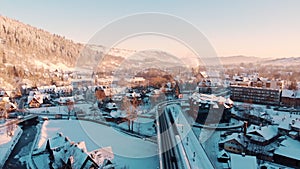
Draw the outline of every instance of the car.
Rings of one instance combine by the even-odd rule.
[[[46,121],[50,119],[46,116],[43,116],[41,117],[43,121]]]
[[[24,113],[20,112],[13,112],[8,114],[8,118],[16,118],[20,119],[24,118]]]
[[[23,119],[25,117],[23,115],[19,115],[18,114],[17,119]]]
[[[119,95],[114,95],[116,96],[113,96],[112,100],[117,102],[122,101],[123,97]]]

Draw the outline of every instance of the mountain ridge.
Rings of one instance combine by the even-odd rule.
[[[110,71],[117,67],[119,67],[126,63],[127,64],[122,66],[129,69],[132,64],[138,65],[143,64],[149,67],[156,64],[160,67],[172,67],[192,64],[193,61],[188,58],[182,60],[163,51],[139,51],[127,49],[112,48],[106,53],[106,47],[99,45],[85,44],[77,43],[62,36],[46,31],[7,17],[0,15],[0,85],[5,86],[6,84],[15,84],[20,82],[23,77],[36,82],[44,76],[42,72],[59,69],[66,70],[75,69],[81,66],[85,67],[89,67],[94,70],[97,68],[97,70],[102,69]],[[248,56],[239,55],[235,56],[230,56],[218,57],[221,64],[226,65],[248,64],[249,63],[267,65],[273,65],[287,64],[300,65],[300,57],[280,58],[261,58],[253,56]],[[216,63],[216,58],[202,58],[203,59],[207,59],[207,63]],[[195,59],[201,63],[201,58],[200,58]],[[127,59],[127,63],[123,61]],[[134,59],[135,57],[139,59]]]

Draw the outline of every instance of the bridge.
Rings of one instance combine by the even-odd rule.
[[[13,119],[5,123],[0,125],[0,128],[3,127],[9,126],[15,124],[28,125],[26,124],[36,123],[38,118],[38,116],[33,114],[29,114],[29,115],[24,116],[21,118],[19,118]]]
[[[191,126],[185,118],[183,114],[179,108],[180,104],[180,101],[166,101],[157,105],[156,110],[156,114],[157,136],[159,151],[159,164],[161,169],[175,169],[179,168],[188,169],[195,169],[199,168],[212,169],[214,168],[205,151],[198,139],[195,135],[191,129]]]

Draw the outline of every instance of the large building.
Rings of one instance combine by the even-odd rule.
[[[214,95],[210,95],[204,94],[195,93],[191,96],[190,101],[191,108],[190,110],[190,114],[194,117],[196,122],[198,123],[205,124],[215,124],[220,122],[221,123],[228,123],[230,122],[231,114],[231,110],[233,106],[233,102],[228,98],[227,99],[223,97],[220,96],[218,97]]]
[[[299,108],[300,106],[300,90],[292,90],[284,89],[282,92],[281,99],[281,103],[283,106]]]
[[[274,105],[279,105],[280,103],[281,94],[281,90],[279,89],[263,88],[259,87],[241,86],[236,85],[232,85],[231,87],[231,91],[230,98],[234,101],[244,102],[251,103],[261,104]]]

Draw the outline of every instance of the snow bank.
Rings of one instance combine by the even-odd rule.
[[[12,132],[12,136],[8,136],[6,133],[6,128],[8,127],[1,127],[0,138],[0,167],[1,169],[10,154],[14,147],[18,141],[23,132],[21,128],[19,126],[15,126],[14,130]]]

